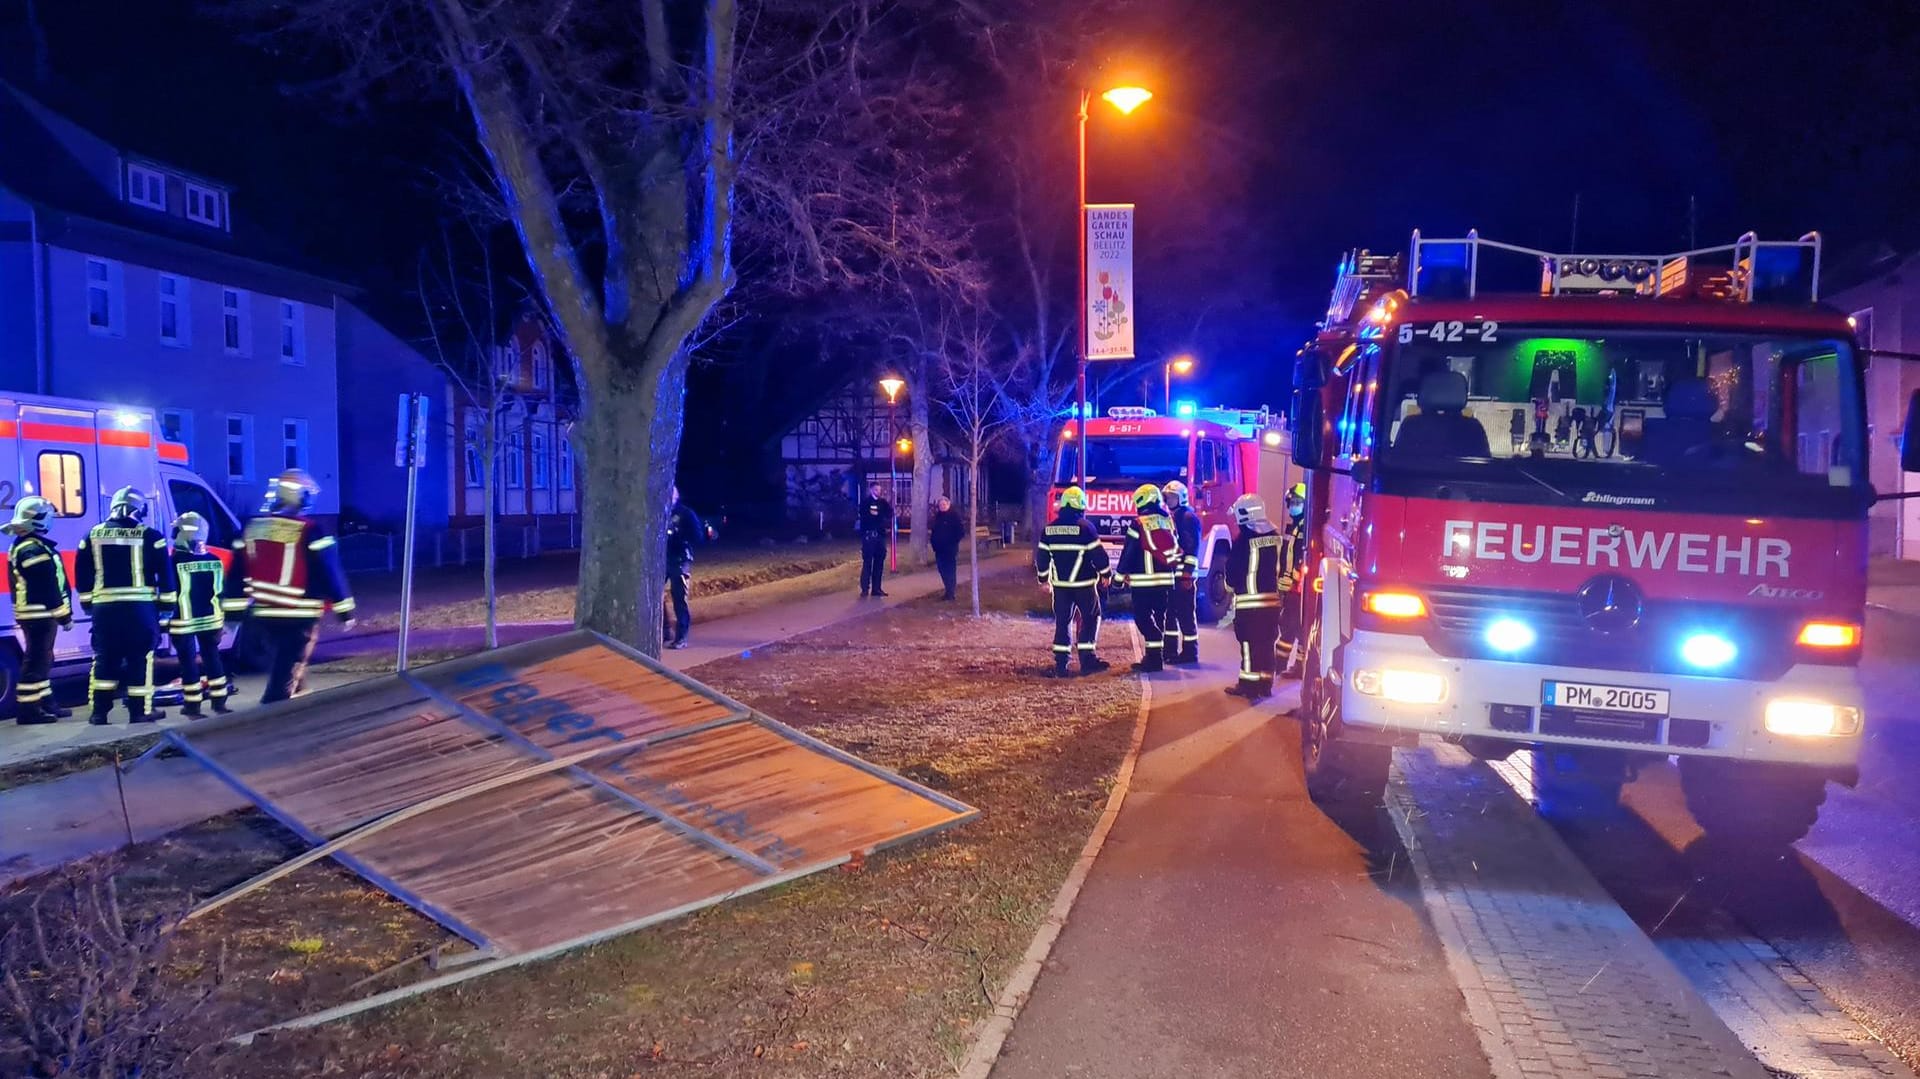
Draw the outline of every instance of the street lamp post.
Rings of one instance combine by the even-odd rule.
[[[889,403],[888,428],[886,439],[889,458],[889,495],[894,501],[898,501],[897,478],[897,459],[895,439],[897,428],[896,409],[898,392],[904,387],[904,381],[892,375],[879,379],[879,385],[887,395]],[[898,573],[897,539],[899,506],[894,505],[894,519],[889,522],[889,549],[890,571]]]
[[[1082,90],[1078,111],[1078,183],[1077,194],[1079,243],[1077,309],[1076,378],[1077,382],[1075,424],[1080,435],[1078,442],[1079,483],[1084,488],[1087,484],[1088,448],[1085,430],[1087,419],[1088,286],[1087,275],[1087,124],[1090,110],[1091,90]],[[1100,96],[1126,116],[1153,97],[1151,92],[1136,86],[1119,86],[1103,92]]]
[[[1164,411],[1168,415],[1172,415],[1171,392],[1170,387],[1172,375],[1176,373],[1185,376],[1192,371],[1195,362],[1191,356],[1183,354],[1175,357],[1163,366]]]

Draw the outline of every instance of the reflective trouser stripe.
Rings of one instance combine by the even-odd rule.
[[[1055,653],[1064,655],[1071,651],[1071,646],[1066,644],[1053,644],[1052,649]]]
[[[205,679],[201,679],[191,683],[183,682],[182,689],[183,700],[189,704],[198,704],[203,700],[205,689]]]
[[[137,684],[128,684],[127,693],[129,697],[146,699],[151,698],[154,693],[154,653],[150,651],[146,654],[143,681]]]
[[[1262,677],[1253,671],[1252,662],[1252,651],[1250,643],[1242,641],[1240,645],[1241,651],[1241,665],[1239,677],[1240,681],[1260,681]]]
[[[20,703],[35,703],[51,694],[51,685],[50,681],[29,682],[23,682],[18,685],[16,691],[16,700]]]
[[[227,677],[223,675],[207,681],[210,696],[215,699],[222,699],[229,695],[229,683]]]

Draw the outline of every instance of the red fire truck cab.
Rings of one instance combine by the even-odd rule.
[[[1288,455],[1289,443],[1276,417],[1265,409],[1191,408],[1183,404],[1175,416],[1162,416],[1146,407],[1114,407],[1104,419],[1088,419],[1084,426],[1069,419],[1063,426],[1049,505],[1056,505],[1060,490],[1080,482],[1080,452],[1086,447],[1088,517],[1116,559],[1129,520],[1135,515],[1132,493],[1144,483],[1160,487],[1176,479],[1188,485],[1190,504],[1201,520],[1199,616],[1210,621],[1225,613],[1231,600],[1223,578],[1213,570],[1224,566],[1234,532],[1231,506],[1242,494],[1260,493],[1276,516],[1283,510],[1285,488],[1297,477]]]
[[[1296,360],[1292,455],[1309,474],[1307,652],[1302,704],[1303,760],[1315,796],[1375,795],[1384,784],[1392,746],[1436,734],[1488,760],[1531,749],[1537,791],[1546,809],[1611,800],[1642,763],[1674,756],[1689,807],[1709,835],[1765,847],[1792,842],[1811,827],[1828,781],[1853,782],[1866,716],[1857,670],[1862,650],[1869,489],[1861,362],[1845,316],[1817,304],[1818,236],[1651,256],[1554,254],[1468,238],[1424,241],[1416,231],[1407,257],[1356,253],[1343,261],[1325,324]],[[1501,293],[1491,266],[1518,258],[1540,285]]]

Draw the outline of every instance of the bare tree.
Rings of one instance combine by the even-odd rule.
[[[938,336],[943,345],[938,364],[942,407],[960,431],[968,470],[968,555],[972,613],[977,617],[981,614],[978,555],[982,467],[992,449],[1019,417],[1013,401],[1030,365],[1022,354],[995,335],[976,311],[950,311],[940,319]]]

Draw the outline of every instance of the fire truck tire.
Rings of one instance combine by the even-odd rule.
[[[0,642],[0,719],[11,719],[17,716],[17,704],[16,693],[20,678],[22,658],[18,645],[10,640]]]
[[[1315,803],[1361,805],[1377,803],[1385,794],[1392,758],[1392,746],[1350,742],[1340,739],[1338,690],[1319,677],[1318,635],[1316,626],[1308,642],[1301,710],[1301,758],[1307,791]]]
[[[1550,817],[1566,817],[1609,812],[1618,806],[1627,774],[1625,759],[1605,751],[1587,750],[1572,752],[1552,747],[1539,747],[1531,752],[1535,796],[1542,813]]]
[[[1826,797],[1826,776],[1812,769],[1761,762],[1732,761],[1700,757],[1683,757],[1680,761],[1681,785],[1689,811],[1709,838],[1749,852],[1777,852],[1808,834]]]
[[[1227,587],[1224,573],[1216,570],[1207,574],[1200,582],[1197,598],[1197,617],[1200,622],[1214,626],[1231,611],[1231,594]],[[1222,568],[1225,564],[1226,552],[1216,549],[1214,566]]]

